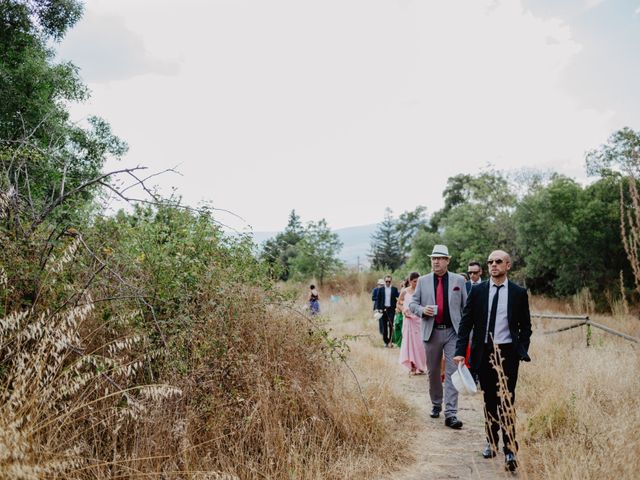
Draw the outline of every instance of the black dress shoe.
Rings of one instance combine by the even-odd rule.
[[[505,453],[505,469],[511,472],[514,472],[517,468],[517,463],[516,458],[514,453]]]
[[[445,426],[449,427],[453,429],[459,429],[463,426],[463,422],[459,420],[456,416],[451,416],[445,419]]]
[[[438,405],[433,405],[432,412],[431,410],[430,417],[433,418],[438,418],[440,415],[441,409],[442,407]]]
[[[487,459],[495,457],[497,454],[496,449],[493,448],[490,443],[487,443],[482,452],[482,454],[483,458]]]

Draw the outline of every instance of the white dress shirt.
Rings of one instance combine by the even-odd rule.
[[[391,305],[391,287],[386,287],[385,285],[385,307],[390,307]]]
[[[506,279],[499,291],[499,293],[493,339],[494,344],[501,344],[512,343],[508,322],[508,282]],[[487,341],[488,337],[489,320],[494,296],[497,290],[496,285],[491,279],[488,302],[487,331],[485,338],[485,342]]]

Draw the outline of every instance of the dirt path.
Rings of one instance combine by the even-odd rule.
[[[389,364],[389,368],[397,371],[392,383],[396,393],[417,410],[421,426],[414,441],[416,462],[384,479],[389,480],[477,479],[486,480],[505,478],[513,479],[520,477],[504,471],[504,458],[501,454],[491,460],[484,459],[480,453],[484,445],[484,435],[482,401],[480,395],[472,396],[460,396],[458,417],[464,422],[463,429],[456,431],[444,426],[444,418],[433,419],[429,417],[430,407],[427,390],[428,384],[426,376],[409,377],[405,369],[397,363],[399,350],[379,348],[379,352]]]

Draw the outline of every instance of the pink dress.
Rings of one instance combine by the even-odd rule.
[[[426,371],[426,356],[422,334],[422,320],[411,312],[408,308],[410,301],[410,295],[407,291],[405,295],[403,311],[404,317],[403,323],[402,340],[400,351],[399,363],[405,366],[411,371],[417,370]]]

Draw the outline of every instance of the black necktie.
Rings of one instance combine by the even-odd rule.
[[[499,294],[499,289],[504,285],[494,285],[496,289],[492,302],[490,314],[489,319],[489,324],[485,343],[489,341],[489,333],[492,337],[490,338],[493,339],[493,337],[495,326],[497,311],[498,302]]]

